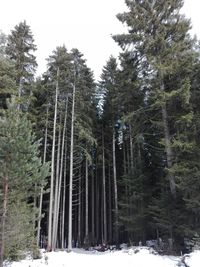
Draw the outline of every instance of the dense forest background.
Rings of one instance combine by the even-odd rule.
[[[58,248],[71,250],[74,246],[87,248],[99,244],[119,246],[123,242],[136,245],[146,244],[146,240],[158,240],[160,245],[165,252],[180,251],[186,241],[199,242],[200,226],[200,64],[199,54],[200,50],[198,41],[190,36],[190,20],[180,13],[183,4],[183,0],[125,0],[129,11],[117,15],[118,19],[127,26],[127,33],[112,36],[122,49],[118,59],[110,56],[97,83],[94,79],[93,72],[87,65],[83,55],[76,47],[69,52],[64,45],[56,47],[47,60],[47,70],[39,77],[35,77],[37,65],[34,53],[37,49],[30,26],[24,21],[19,23],[8,36],[0,33],[0,219],[0,261],[2,266],[3,259],[20,259],[24,250],[32,250],[33,257],[37,257],[39,247],[45,247],[50,251]]]

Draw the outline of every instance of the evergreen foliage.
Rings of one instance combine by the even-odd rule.
[[[42,165],[39,155],[39,143],[36,139],[32,131],[30,121],[28,121],[27,116],[17,112],[14,107],[10,107],[1,118],[0,124],[0,156],[1,168],[0,172],[1,184],[1,211],[2,215],[1,220],[1,238],[2,250],[5,246],[5,257],[12,259],[18,259],[23,251],[32,250],[35,241],[35,222],[37,215],[37,211],[34,207],[34,199],[38,194],[37,187],[40,186],[42,180],[48,175],[49,169],[48,164]]]
[[[125,0],[127,11],[117,15],[118,20],[127,25],[127,33],[115,35],[114,39],[122,49],[118,59],[111,56],[103,67],[99,82],[95,83],[92,70],[88,67],[83,55],[76,47],[69,52],[65,45],[56,47],[47,60],[47,71],[39,78],[35,79],[35,70],[37,66],[34,54],[36,48],[30,28],[25,21],[18,24],[8,37],[0,33],[0,168],[1,232],[0,239],[1,257],[13,260],[21,257],[23,251],[33,250],[33,258],[37,256],[38,245],[51,250],[68,248],[68,252],[75,246],[87,248],[91,245],[101,244],[118,246],[120,242],[145,245],[148,239],[157,239],[162,251],[179,253],[188,239],[195,248],[199,246],[200,199],[199,195],[200,153],[200,122],[199,93],[200,75],[199,48],[189,34],[190,22],[180,11],[183,5],[183,0]],[[49,173],[49,160],[51,164],[51,177]]]
[[[15,67],[16,74],[15,78],[18,94],[17,103],[18,101],[18,109],[27,110],[30,104],[30,98],[32,95],[32,86],[33,84],[35,71],[37,66],[36,59],[33,53],[36,51],[36,46],[34,43],[34,39],[30,27],[26,23],[26,21],[24,21],[15,26],[15,29],[11,31],[11,33],[8,37],[6,48],[6,53],[11,61],[12,61]]]

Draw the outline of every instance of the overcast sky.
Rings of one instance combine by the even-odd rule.
[[[0,28],[4,33],[8,34],[15,25],[24,20],[30,25],[38,49],[36,54],[38,65],[38,75],[46,70],[46,59],[57,46],[65,44],[68,50],[74,47],[79,49],[83,53],[88,65],[94,72],[96,78],[98,79],[102,69],[110,55],[117,56],[119,49],[117,45],[111,38],[111,34],[120,33],[126,29],[116,18],[116,14],[124,11],[126,7],[123,0],[1,0]],[[199,13],[200,7],[200,0],[185,0],[184,13],[191,18],[193,27],[193,33],[197,34],[200,40],[200,17]]]

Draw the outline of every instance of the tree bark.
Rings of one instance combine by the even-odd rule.
[[[52,224],[53,211],[53,207],[54,183],[54,175],[55,169],[54,171],[55,165],[55,147],[56,131],[57,113],[58,98],[58,94],[59,80],[58,82],[59,76],[59,69],[58,67],[57,74],[56,91],[55,100],[54,119],[53,134],[52,149],[51,168],[51,177],[50,192],[50,196],[49,211],[48,230],[48,251],[51,251],[52,247]]]
[[[108,191],[109,195],[108,198],[109,204],[108,208],[109,212],[108,211],[109,221],[109,243],[112,244],[113,238],[113,231],[112,216],[112,189],[111,168],[110,164],[109,163],[108,177],[108,181],[109,185],[108,183],[109,193]]]
[[[102,133],[102,165],[103,171],[102,175],[103,179],[103,241],[106,245],[107,243],[107,218],[106,201],[106,182],[105,165],[105,155],[104,138],[104,133]]]
[[[69,190],[69,210],[68,227],[68,251],[69,253],[72,249],[72,204],[73,178],[73,160],[74,142],[74,130],[75,112],[75,96],[76,90],[75,83],[74,81],[73,90],[72,108],[71,131],[71,138],[70,155],[70,173]]]
[[[100,207],[99,205],[100,201],[99,184],[98,173],[96,169],[95,182],[95,189],[96,193],[95,204],[95,220],[96,224],[95,222],[96,228],[96,243],[98,246],[100,235],[99,233],[100,231],[99,214]],[[98,165],[97,158],[96,160],[96,166]]]
[[[38,220],[37,231],[37,246],[39,247],[40,234],[41,228],[42,213],[42,209],[43,197],[44,185],[42,184],[40,192],[39,210]],[[47,144],[48,125],[48,105],[47,107],[47,115],[46,119],[45,134],[44,146],[43,163],[47,162],[46,161],[46,158]]]
[[[63,197],[62,201],[63,199],[62,208],[62,225],[61,242],[61,248],[64,249],[65,247],[65,235],[64,237],[65,229],[65,208],[66,204],[65,206],[66,196],[66,186],[67,170],[67,142],[65,146],[66,148],[65,147],[65,152],[64,169],[64,176],[63,193]]]
[[[131,171],[132,176],[134,173],[134,163],[133,150],[133,146],[132,133],[132,129],[131,124],[129,124],[130,138],[130,157]]]
[[[88,160],[86,157],[85,166],[85,245],[88,246],[89,244],[89,235],[88,220]]]
[[[92,246],[94,246],[95,229],[95,190],[94,181],[94,177],[93,162],[92,164],[92,172],[91,170],[92,182],[91,180],[92,185],[91,186],[92,190],[91,194],[92,192],[91,209],[92,209],[91,212],[91,216],[92,232]]]
[[[114,190],[114,200],[115,204],[114,202],[115,210],[115,241],[118,247],[119,244],[118,229],[118,198],[117,182],[116,165],[116,153],[115,144],[116,146],[115,137],[115,130],[113,127],[113,174]]]
[[[61,189],[63,173],[63,165],[64,153],[65,137],[66,129],[67,117],[68,101],[68,97],[66,101],[65,114],[63,128],[62,140],[61,149],[61,158],[60,155],[60,143],[59,141],[58,148],[58,159],[57,164],[58,170],[57,172],[58,188],[57,194],[55,198],[56,199],[55,204],[55,211],[54,216],[55,220],[54,231],[54,247],[55,249],[57,236],[58,231],[59,209],[60,211],[60,201]],[[61,132],[60,130],[59,139],[60,141],[60,136]],[[59,163],[60,160],[60,164]],[[61,125],[60,126],[61,128]],[[60,169],[59,167],[60,166]]]
[[[81,245],[81,168],[79,168],[79,178],[78,193],[78,246],[80,249]]]
[[[60,164],[60,154],[61,136],[61,116],[60,118],[60,123],[59,127],[58,142],[57,156],[56,169],[56,182],[55,189],[54,204],[53,221],[53,226],[52,233],[53,231],[52,238],[52,250],[55,250],[56,246],[57,236],[57,231],[56,226],[59,224],[57,223],[58,217],[58,210],[57,212],[58,206],[58,195],[60,183],[59,185]]]

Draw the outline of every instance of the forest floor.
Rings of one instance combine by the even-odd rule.
[[[5,266],[18,267],[66,267],[70,266],[77,267],[94,267],[105,267],[109,266],[122,267],[163,267],[200,267],[200,251],[196,251],[190,254],[181,257],[171,256],[164,256],[158,255],[152,250],[148,248],[144,247],[133,248],[125,249],[118,251],[111,251],[99,252],[95,250],[90,251],[86,251],[83,249],[73,249],[73,251],[69,253],[65,251],[49,252],[41,251],[42,258],[37,260],[26,259],[19,262],[14,262],[7,265],[5,262]]]

